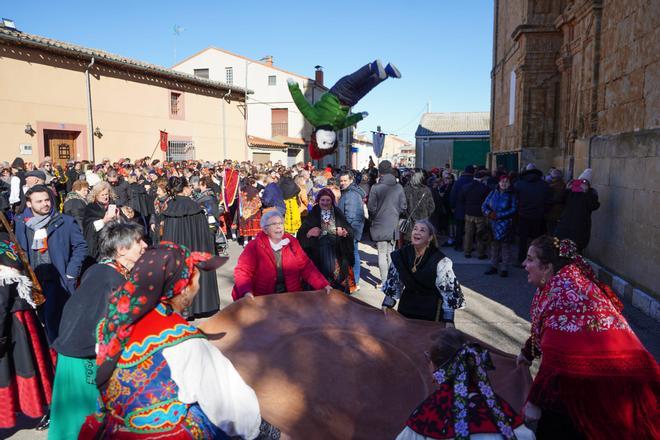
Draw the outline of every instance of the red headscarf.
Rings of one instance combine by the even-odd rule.
[[[101,390],[105,388],[117,364],[118,360],[132,333],[134,324],[162,302],[166,301],[181,293],[190,283],[196,267],[203,270],[214,270],[223,262],[219,258],[207,253],[189,251],[186,247],[167,242],[161,242],[159,246],[146,250],[132,270],[130,277],[123,286],[112,293],[109,299],[108,311],[97,327],[97,338],[98,348],[96,362],[98,366],[96,379],[97,385]],[[168,308],[169,313],[174,312]]]
[[[577,428],[589,438],[607,439],[622,438],[621,434],[628,438],[658,438],[658,393],[660,389],[660,369],[653,358],[640,342],[621,313],[622,305],[609,288],[597,280],[592,270],[577,252],[575,244],[569,240],[562,240],[555,245],[559,248],[559,255],[573,262],[560,269],[544,287],[537,290],[533,300],[531,313],[532,327],[531,346],[542,353],[542,361],[528,399],[542,408],[564,412],[569,416]]]

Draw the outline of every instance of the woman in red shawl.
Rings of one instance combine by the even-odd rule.
[[[660,370],[655,360],[642,345],[621,313],[622,305],[610,288],[598,280],[588,264],[578,253],[574,242],[547,236],[542,236],[533,241],[523,264],[528,273],[528,281],[538,288],[532,302],[531,317],[531,335],[521,352],[518,362],[529,364],[537,357],[542,356],[538,373],[532,386],[524,412],[529,421],[538,420],[537,438],[586,438],[601,439],[642,438],[646,439],[659,438],[658,394],[660,381]]]

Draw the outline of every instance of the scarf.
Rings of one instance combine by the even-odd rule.
[[[330,223],[333,217],[333,209],[329,209],[325,210],[326,209],[321,209],[321,218],[322,222],[327,224]]]
[[[609,289],[603,289],[591,270],[567,239],[558,244],[560,255],[574,261],[558,271],[548,283],[537,291],[533,299],[531,311],[531,355],[536,356],[542,355],[542,362],[527,399],[543,409],[553,409],[567,414],[578,429],[589,438],[619,438],[624,431],[631,438],[657,438],[656,418],[657,396],[660,379],[660,368],[638,339],[621,313],[621,302],[610,297]]]
[[[277,243],[273,243],[269,238],[268,240],[273,251],[276,252],[280,250],[284,247],[288,245],[290,243],[290,239],[286,238],[283,239]]]
[[[44,253],[47,249],[47,231],[45,229],[51,220],[51,214],[47,215],[36,215],[30,218],[26,218],[25,223],[28,228],[34,232],[33,240],[31,245],[31,249]]]
[[[6,241],[0,241],[0,286],[5,286],[13,284],[17,284],[17,290],[19,297],[23,299],[34,308],[37,307],[32,297],[32,283],[28,277],[22,274],[23,269],[23,265],[16,252],[14,243]]]
[[[85,202],[85,204],[87,204],[85,198],[75,191],[72,191],[68,193],[65,199],[65,203],[66,202],[73,199],[77,200],[81,200]]]
[[[494,368],[489,352],[477,344],[465,343],[455,355],[433,373],[434,381],[441,387],[422,403],[412,414],[406,424],[415,432],[424,436],[438,439],[451,438],[466,440],[470,438],[471,433],[498,432],[506,439],[516,439],[513,428],[522,425],[522,420],[513,410],[508,403],[495,394],[486,372]],[[484,411],[489,418],[480,417]]]

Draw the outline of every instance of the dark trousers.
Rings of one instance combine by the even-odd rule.
[[[386,78],[381,79],[377,72],[373,72],[371,67],[373,63],[369,63],[364,66],[353,73],[340,78],[330,90],[330,93],[336,96],[343,105],[351,107],[355,105],[361,99]]]
[[[455,249],[459,250],[460,251],[463,245],[464,236],[465,228],[465,219],[457,219],[455,220],[456,226],[456,230]]]
[[[38,308],[38,315],[45,328],[49,346],[57,339],[63,309],[69,297],[69,293],[63,288],[57,280],[49,280],[41,282],[44,296],[46,300],[44,304]]]
[[[518,257],[518,262],[522,262],[526,259],[529,243],[531,241],[545,233],[545,223],[543,218],[537,219],[532,219],[521,217],[518,218],[518,234],[519,238]]]

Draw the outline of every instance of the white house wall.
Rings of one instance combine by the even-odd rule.
[[[306,127],[304,118],[293,102],[287,86],[287,79],[292,78],[298,82],[308,99],[316,101],[324,91],[319,88],[312,89],[308,78],[279,70],[260,63],[214,49],[209,49],[173,67],[176,70],[191,74],[197,69],[209,69],[209,79],[219,81],[226,82],[226,67],[233,67],[233,84],[252,90],[254,94],[248,95],[248,122],[247,126],[248,134],[263,138],[270,139],[272,134],[272,127],[271,110],[275,108],[288,108],[288,137],[307,137],[312,127]],[[276,85],[268,86],[268,76],[276,76]]]

